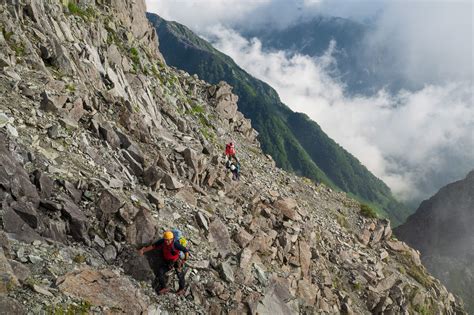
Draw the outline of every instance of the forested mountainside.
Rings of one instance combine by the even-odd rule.
[[[409,217],[406,223],[396,229],[396,235],[421,252],[422,261],[432,273],[438,277],[448,288],[463,298],[469,312],[474,314],[474,232],[473,228],[474,224],[474,171],[471,171],[464,179],[450,184],[442,188],[431,198],[422,202],[415,214]]]
[[[186,27],[178,23],[165,21],[155,14],[148,13],[148,17],[156,29],[162,44],[161,51],[168,64],[187,71],[215,84],[222,80],[232,85],[239,98],[238,105],[243,114],[252,120],[252,124],[259,133],[259,140],[264,151],[274,158],[278,166],[287,170],[339,189],[351,194],[360,200],[372,204],[381,213],[388,216],[394,225],[402,223],[409,213],[408,209],[394,199],[389,188],[379,179],[369,172],[358,160],[327,136],[317,123],[311,120],[304,114],[294,112],[281,102],[275,90],[265,83],[254,78],[238,66],[231,58],[216,50],[207,42],[196,35]]]
[[[387,221],[361,216],[359,202],[322,184],[316,184],[276,167],[272,159],[263,153],[249,120],[237,110],[237,97],[227,83],[211,84],[187,73],[167,66],[161,56],[155,31],[146,20],[144,0],[59,1],[55,0],[2,1],[0,7],[0,308],[5,314],[175,314],[309,314],[399,314],[463,314],[462,304],[421,266],[417,252],[392,237],[392,231]],[[179,228],[188,241],[189,258],[180,272],[185,281],[184,291],[176,291],[174,275],[166,285],[172,292],[158,295],[154,274],[165,265],[155,259],[163,253],[156,247],[141,257],[139,250],[155,242],[174,228]],[[224,145],[230,138],[239,144],[237,154],[241,164],[240,180],[234,180],[225,165]]]

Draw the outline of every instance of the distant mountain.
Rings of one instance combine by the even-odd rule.
[[[458,294],[464,299],[468,310],[473,314],[474,310],[474,178],[474,171],[471,171],[465,179],[450,184],[442,188],[430,199],[422,202],[416,213],[409,217],[406,223],[397,228],[395,232],[398,237],[421,252],[421,257],[428,270],[441,280],[449,289]]]
[[[325,16],[319,16],[312,19],[295,24],[282,29],[268,28],[263,28],[251,31],[242,31],[246,38],[256,37],[261,41],[263,50],[281,50],[292,53],[297,53],[314,57],[322,56],[328,50],[331,40],[336,41],[336,48],[332,55],[336,62],[329,71],[346,86],[346,91],[350,94],[362,93],[370,95],[383,88],[394,91],[409,87],[397,72],[398,68],[394,67],[390,52],[379,47],[375,49],[367,49],[366,37],[374,29],[373,25],[360,23],[349,19]]]
[[[200,38],[185,26],[175,22],[169,22],[154,14],[147,13],[148,18],[156,28],[160,41],[160,49],[167,63],[199,77],[213,84],[223,80],[234,86],[234,92],[239,96],[238,109],[252,120],[252,124],[259,133],[259,139],[264,151],[274,158],[278,166],[317,181],[321,181],[331,186],[342,190],[364,202],[372,204],[383,214],[388,216],[396,226],[408,216],[408,210],[394,199],[388,187],[365,168],[358,160],[327,136],[316,123],[303,114],[294,112],[281,102],[275,90],[265,83],[256,79],[243,70],[229,57],[213,48],[211,44]]]

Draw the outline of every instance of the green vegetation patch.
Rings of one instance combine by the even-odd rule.
[[[91,306],[92,306],[90,302],[86,301],[81,301],[78,303],[52,305],[48,306],[47,310],[47,314],[62,315],[76,315],[81,314],[81,315],[90,313]]]
[[[7,42],[10,48],[15,52],[16,56],[17,56],[21,57],[25,55],[25,47],[23,43],[14,41],[13,38],[14,33],[10,31],[9,33],[4,27],[1,27],[3,37]]]
[[[414,279],[421,285],[427,289],[431,288],[433,284],[433,281],[422,265],[417,266],[414,262],[409,252],[407,252],[397,255],[399,261],[404,266],[402,267],[406,272],[406,273]]]
[[[370,218],[378,218],[377,213],[371,207],[366,204],[360,204],[360,213],[364,216]]]
[[[69,2],[67,6],[69,13],[69,14],[77,16],[81,18],[85,21],[93,21],[97,16],[97,12],[93,9],[95,8],[89,7],[83,8],[73,2]]]
[[[75,86],[72,84],[66,84],[65,89],[70,92],[75,92],[76,90]]]

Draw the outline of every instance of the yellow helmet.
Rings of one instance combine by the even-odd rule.
[[[171,239],[175,238],[174,237],[173,233],[170,231],[165,231],[163,234],[163,238],[166,240]]]

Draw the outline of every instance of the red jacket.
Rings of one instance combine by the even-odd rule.
[[[234,156],[236,153],[234,145],[227,144],[226,146],[225,155],[230,156]]]
[[[171,244],[167,245],[164,239],[159,239],[154,245],[155,249],[157,249],[161,250],[164,260],[168,262],[174,262],[178,260],[179,256],[179,251],[188,252],[187,248],[186,248],[179,243],[179,241],[174,240]]]

